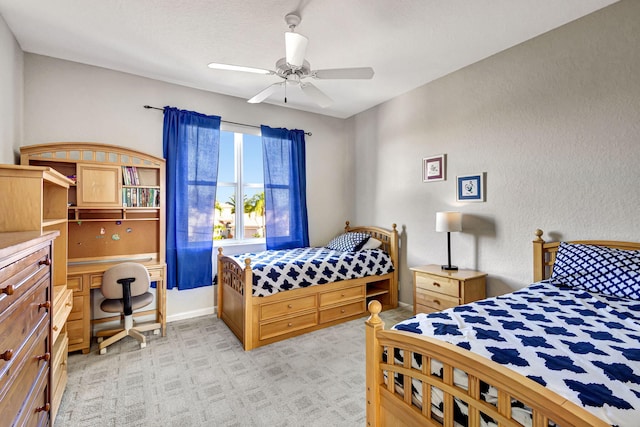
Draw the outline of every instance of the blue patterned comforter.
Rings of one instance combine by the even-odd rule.
[[[323,247],[309,247],[285,250],[270,250],[261,252],[240,254],[232,257],[243,266],[245,258],[250,258],[253,275],[253,295],[261,297],[272,295],[282,291],[374,275],[382,275],[393,271],[393,267],[390,257],[382,249],[371,249],[354,252],[346,252],[330,250]]]
[[[418,333],[449,342],[490,359],[528,377],[581,406],[608,423],[619,426],[638,426],[640,414],[640,301],[605,296],[559,286],[543,281],[509,294],[480,301],[435,313],[418,315],[395,325],[393,329]]]

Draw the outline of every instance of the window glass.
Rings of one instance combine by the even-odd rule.
[[[265,215],[264,204],[264,182],[263,171],[262,142],[260,136],[235,132],[221,131],[221,138],[218,183],[215,206],[214,240],[231,240],[239,241],[264,238]]]

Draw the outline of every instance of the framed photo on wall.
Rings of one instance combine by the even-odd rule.
[[[423,182],[442,181],[446,179],[446,154],[440,154],[440,155],[424,158],[423,159]]]
[[[457,176],[457,201],[462,202],[466,201],[471,202],[485,202],[485,180],[484,178],[485,172],[474,174],[461,176]]]

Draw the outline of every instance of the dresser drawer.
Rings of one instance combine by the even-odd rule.
[[[52,342],[55,343],[60,333],[63,329],[70,313],[72,309],[73,301],[73,291],[64,287],[62,295],[56,295],[53,314],[53,326],[52,324],[53,335]]]
[[[67,368],[68,346],[68,339],[67,334],[63,332],[59,337],[55,344],[53,351],[51,367],[52,373],[52,380],[51,387],[52,393],[51,397],[52,409],[51,415],[53,420],[55,417],[57,409],[61,402],[64,391],[66,387],[68,376]]]
[[[23,361],[33,342],[33,337],[39,334],[44,330],[48,333],[50,317],[47,308],[39,308],[39,304],[47,302],[49,280],[48,276],[41,279],[34,289],[24,297],[19,302],[0,314],[0,322],[3,326],[0,354],[11,353],[10,360],[0,360],[0,390],[4,387],[4,383],[19,370],[19,366]]]
[[[44,277],[50,275],[50,269],[48,263],[50,263],[50,248],[47,246],[0,269],[0,313],[5,311],[9,306],[17,301],[28,292],[32,285],[39,281]]]
[[[334,307],[320,311],[320,323],[324,323],[339,319],[356,315],[361,314],[365,312],[365,302],[366,301],[362,300],[340,306]]]
[[[17,408],[21,408],[29,398],[35,383],[42,379],[43,375],[48,377],[49,363],[51,355],[48,351],[48,343],[49,323],[46,318],[27,340],[24,350],[11,361],[12,363],[8,370],[3,371],[0,381],[0,414],[15,414]]]
[[[23,407],[16,420],[15,425],[27,427],[39,427],[52,425],[52,421],[50,417],[52,407],[49,398],[49,384],[48,382],[49,372],[48,366],[44,365],[33,385],[33,389],[24,403]]]
[[[432,308],[432,311],[438,311],[457,306],[460,304],[458,298],[453,298],[449,296],[435,292],[431,292],[419,289],[416,289],[416,305],[427,306]]]
[[[415,272],[415,284],[416,288],[427,290],[427,291],[439,293],[456,297],[460,296],[459,280],[443,277],[428,274],[420,272]]]
[[[270,304],[265,304],[260,307],[260,320],[262,321],[277,318],[283,316],[310,310],[316,310],[316,295],[310,295],[306,297],[283,301]]]
[[[310,327],[317,325],[317,313],[315,312],[264,324],[260,324],[260,328],[259,339],[262,340],[274,337]]]
[[[320,294],[320,306],[324,307],[345,302],[349,300],[360,298],[364,299],[365,295],[365,285],[359,285],[361,286],[352,287],[344,289],[323,293]]]

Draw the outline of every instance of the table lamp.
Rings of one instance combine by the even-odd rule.
[[[458,232],[462,230],[462,223],[461,218],[462,216],[460,212],[436,212],[436,232],[447,232],[448,265],[441,265],[443,270],[458,270],[458,266],[451,265],[450,232]]]

